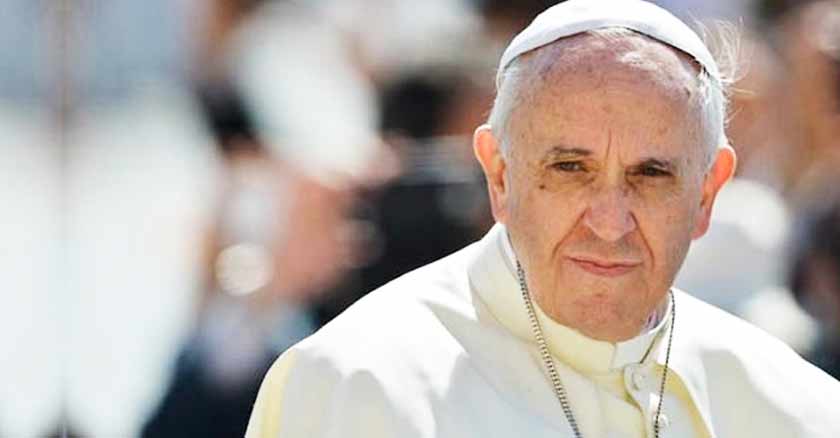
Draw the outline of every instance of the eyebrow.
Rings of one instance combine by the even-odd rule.
[[[592,155],[592,151],[583,148],[558,145],[550,148],[545,154],[545,159],[546,161],[554,159],[587,157]]]

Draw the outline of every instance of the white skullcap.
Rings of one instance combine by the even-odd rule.
[[[649,2],[641,0],[569,0],[549,8],[536,17],[533,22],[513,39],[502,56],[496,80],[497,88],[501,86],[502,75],[512,61],[522,54],[549,44],[562,38],[593,30],[611,27],[626,28],[643,34],[667,44],[693,57],[713,79],[716,84],[721,84],[719,69],[716,62],[706,46],[697,34],[684,23],[669,12]]]

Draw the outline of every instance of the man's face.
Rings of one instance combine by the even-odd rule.
[[[521,103],[511,112],[507,134],[509,152],[503,159],[500,193],[493,194],[495,218],[506,225],[517,255],[525,270],[530,289],[541,308],[556,321],[597,339],[616,341],[636,336],[652,312],[663,300],[685,256],[691,240],[705,231],[705,202],[711,202],[704,194],[706,137],[697,100],[694,68],[668,47],[641,37],[626,37],[634,44],[607,42],[588,36],[564,40],[564,63],[573,63],[573,67],[540,67],[540,59],[529,60],[538,73],[529,78],[527,72],[521,80],[538,83],[523,92]]]

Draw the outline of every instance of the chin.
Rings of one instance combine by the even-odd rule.
[[[567,303],[554,302],[556,312],[552,312],[552,318],[558,322],[580,331],[586,335],[596,339],[614,341],[632,338],[640,332],[653,308],[646,310],[647,304],[640,306],[648,296],[640,296],[626,293],[627,290],[640,290],[629,285],[612,287],[607,287],[603,284],[594,285],[579,285],[580,290],[587,290],[592,292],[580,294]],[[562,309],[569,309],[569,313],[561,312]]]

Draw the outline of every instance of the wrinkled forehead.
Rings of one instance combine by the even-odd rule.
[[[701,150],[701,145],[709,140],[704,137],[709,130],[703,115],[703,101],[698,79],[699,66],[685,54],[663,43],[631,31],[605,35],[582,34],[564,38],[523,55],[517,60],[503,86],[511,97],[505,122],[511,141],[540,145],[572,141],[582,147],[589,147],[586,142],[601,137],[596,132],[630,136],[648,143],[646,151],[671,154],[672,159],[693,149]],[[618,128],[611,125],[615,120],[633,121]],[[585,131],[588,140],[574,137]],[[591,123],[593,117],[599,122]]]
[[[611,80],[619,80],[623,77],[631,82],[656,87],[676,100],[694,97],[698,94],[698,75],[703,69],[689,55],[663,43],[636,32],[622,29],[615,29],[605,33],[586,33],[566,37],[522,55],[514,62],[517,66],[514,72],[509,72],[509,76],[517,76],[518,87],[535,89],[546,84],[560,84],[571,79],[605,85]]]

